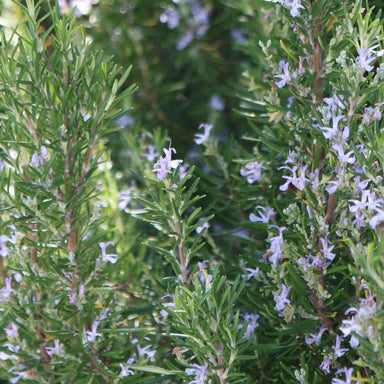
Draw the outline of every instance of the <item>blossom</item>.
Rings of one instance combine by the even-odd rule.
[[[271,254],[272,255],[268,258],[273,264],[276,267],[277,263],[281,258],[283,254],[281,247],[284,242],[283,236],[282,234],[284,230],[288,229],[285,227],[270,226],[269,228],[273,227],[278,229],[279,233],[278,236],[272,237],[268,240],[271,244],[269,249],[268,250]]]
[[[343,326],[340,327],[341,332],[343,333],[344,337],[348,336],[352,333],[355,333],[361,337],[367,336],[369,331],[369,324],[372,318],[374,318],[377,310],[377,305],[372,294],[369,290],[369,296],[365,299],[360,299],[361,304],[359,308],[350,307],[345,313],[348,314],[352,312],[356,314],[349,319],[342,320]],[[359,344],[359,339],[352,334],[351,336],[350,343],[352,347],[357,347]]]
[[[174,294],[164,294],[166,295],[162,296],[161,300],[168,297],[172,298],[172,302],[166,303],[162,303],[162,306],[165,307],[170,307],[174,309],[176,308],[175,299],[175,298]],[[164,319],[168,317],[168,312],[164,309],[163,308],[160,312],[160,314]]]
[[[117,254],[107,254],[106,252],[106,248],[110,245],[114,246],[114,243],[110,241],[108,242],[100,242],[99,245],[101,249],[102,253],[102,260],[106,262],[108,261],[114,264],[117,260]]]
[[[180,18],[180,15],[178,11],[173,9],[173,10],[163,12],[160,16],[160,21],[163,23],[167,23],[168,28],[170,29],[174,29],[178,26]]]
[[[247,328],[242,338],[249,338],[254,331],[259,325],[257,322],[257,321],[260,317],[260,315],[254,314],[245,314],[243,315],[239,315],[242,316],[244,319],[244,321],[248,321],[247,326]],[[239,324],[237,328],[238,330],[243,328],[243,324]]]
[[[61,350],[62,352],[63,347],[64,346],[60,345],[60,341],[58,339],[54,339],[54,347],[45,347],[45,349],[48,355],[51,356],[55,354],[60,354]]]
[[[17,365],[19,366],[13,366],[10,370],[9,368],[8,373],[10,373],[16,375],[17,377],[10,378],[9,380],[11,384],[15,384],[18,383],[19,380],[23,378],[27,378],[29,376],[28,372],[24,371],[21,371],[26,368],[22,365]]]
[[[212,280],[212,275],[210,274],[208,274],[204,271],[208,262],[209,261],[205,260],[202,262],[198,262],[198,266],[199,270],[197,273],[198,276],[201,282],[205,282],[210,283]]]
[[[213,126],[209,124],[201,124],[198,129],[204,129],[204,133],[202,134],[195,134],[195,142],[198,146],[199,145],[209,140],[209,135],[211,130]]]
[[[324,98],[323,100],[327,105],[326,104],[326,108],[333,116],[337,111],[339,109],[344,110],[345,108],[344,103],[343,105],[344,97],[343,95],[337,95],[334,93],[332,97],[328,98]],[[330,118],[328,114],[328,117]]]
[[[196,364],[193,364],[194,368],[187,368],[184,372],[189,376],[195,375],[194,380],[189,382],[188,384],[204,384],[205,377],[206,375],[206,371],[208,367],[209,366],[206,362],[204,366],[200,366]]]
[[[86,331],[87,339],[89,342],[93,342],[97,339],[95,338],[102,335],[101,334],[96,332],[97,330],[98,324],[99,326],[99,321],[95,321],[92,323],[91,330],[92,331]]]
[[[2,351],[0,351],[0,360],[4,360],[2,361],[13,359],[13,360],[17,360],[19,358],[15,355],[8,354]]]
[[[289,292],[292,287],[290,286],[288,287],[283,284],[281,286],[281,294],[279,295],[274,295],[274,297],[276,304],[276,308],[278,311],[282,311],[285,307],[285,304],[289,304],[291,300],[287,299],[287,296]]]
[[[299,9],[305,9],[303,5],[301,4],[301,0],[286,0],[285,3],[286,6],[291,7],[290,12],[291,16],[294,17],[298,16],[299,14]]]
[[[305,74],[305,70],[303,66],[303,64],[304,60],[308,60],[307,59],[306,57],[299,56],[299,67],[298,74],[301,75]]]
[[[319,332],[316,334],[311,333],[311,334],[305,336],[305,340],[306,344],[310,345],[314,343],[320,343],[322,335],[327,329],[324,325],[319,328]]]
[[[331,195],[336,192],[340,184],[340,180],[336,180],[338,181],[329,181],[326,183],[330,185],[330,186],[324,189]]]
[[[280,79],[281,80],[275,83],[278,88],[283,88],[286,84],[287,82],[291,81],[291,78],[289,72],[289,63],[284,61],[280,61],[279,65],[280,69],[280,71],[284,71],[284,74],[278,75],[273,76]]]
[[[147,149],[147,153],[144,154],[144,155],[150,163],[151,162],[159,155],[156,150],[156,146],[154,145],[148,145]]]
[[[176,150],[173,148],[169,147],[168,149],[164,148],[163,150],[165,154],[163,158],[161,155],[158,161],[154,166],[153,171],[153,172],[157,173],[157,177],[159,180],[163,180],[166,176],[168,174],[172,174],[171,169],[176,169],[181,162],[182,164],[182,160],[172,160],[172,152],[176,154]]]
[[[19,326],[18,326],[12,322],[9,325],[10,328],[6,328],[2,329],[6,332],[7,337],[12,338],[17,337],[18,333]]]
[[[247,180],[249,184],[253,184],[255,181],[260,180],[261,176],[261,172],[262,164],[258,162],[253,162],[245,165],[243,169],[240,170],[240,174],[247,177]]]
[[[336,335],[336,342],[335,346],[332,346],[333,351],[334,349],[335,355],[338,357],[342,357],[347,351],[348,353],[348,349],[344,348],[340,348],[341,343],[342,339],[342,336],[338,335]]]
[[[346,378],[346,380],[338,379],[340,378],[333,378],[332,380],[332,384],[352,384],[352,380],[353,368],[346,369],[348,368],[345,367],[343,368],[338,370],[337,373],[337,374],[344,373]]]
[[[218,111],[220,111],[224,110],[225,106],[224,102],[222,100],[218,94],[214,94],[211,96],[210,103],[211,107],[214,109]]]
[[[267,210],[267,209],[261,206],[257,206],[256,208],[260,210],[256,213],[260,216],[256,216],[255,214],[251,213],[249,217],[250,221],[255,222],[257,222],[268,223],[271,216],[275,215],[275,211],[272,209]]]
[[[353,155],[354,152],[352,150],[347,153],[344,152],[343,144],[339,143],[341,144],[333,144],[333,149],[337,150],[338,158],[342,163],[353,164],[355,163],[355,158]]]
[[[321,251],[326,258],[327,259],[331,261],[335,258],[335,254],[331,252],[333,250],[334,246],[335,245],[329,246],[329,241],[326,237],[324,238],[320,238],[320,240],[322,247]]]
[[[330,372],[330,368],[329,366],[332,359],[332,357],[327,355],[325,355],[323,360],[319,367],[326,373],[329,374]]]
[[[121,369],[121,375],[122,377],[126,377],[130,375],[134,375],[134,373],[133,371],[129,369],[132,364],[134,361],[134,359],[133,358],[129,358],[127,361],[127,362],[125,365],[121,363],[119,364]]]
[[[41,159],[40,157],[37,153],[33,153],[33,154],[31,157],[31,161],[30,165],[34,167],[40,167],[44,162],[44,160],[46,160],[48,156],[47,148],[45,146],[41,146],[40,149]]]
[[[6,277],[5,280],[5,289],[1,289],[0,291],[1,295],[5,298],[8,298],[14,291],[15,293],[14,288],[13,290],[11,286],[12,278],[10,277]]]
[[[338,133],[339,132],[338,125],[339,121],[344,118],[343,117],[342,115],[337,116],[333,115],[332,118],[332,128],[324,126],[319,128],[323,131],[324,138],[329,139],[335,137]]]
[[[146,346],[142,348],[141,348],[139,344],[137,345],[137,349],[140,357],[145,355],[151,360],[154,356],[156,353],[156,351],[154,350],[149,350],[152,346],[151,344]]]
[[[292,175],[293,176],[285,176],[281,177],[287,180],[285,184],[281,185],[279,189],[282,191],[286,191],[291,183],[292,184],[301,191],[305,188],[305,182],[306,182],[310,180],[305,177],[305,172],[308,167],[307,165],[300,165],[300,176],[298,177],[296,176],[297,166],[294,166],[291,168],[287,166],[280,167],[279,170],[282,169],[287,169],[291,171]]]
[[[253,277],[258,276],[259,272],[259,267],[255,268],[257,269],[245,268],[244,270],[249,273],[247,274],[243,274],[242,277],[247,279],[247,281],[251,279]]]
[[[204,229],[208,229],[210,226],[208,222],[206,222],[196,228],[196,231],[199,235]]]
[[[132,192],[130,188],[128,188],[125,190],[117,193],[117,197],[120,201],[118,205],[118,208],[121,210],[125,210],[132,198],[131,193],[132,195]]]
[[[371,52],[367,49],[358,49],[358,55],[359,55],[356,60],[356,61],[360,66],[360,67],[364,69],[368,72],[372,71],[372,70],[374,67],[368,64],[375,60],[375,57],[372,57]]]

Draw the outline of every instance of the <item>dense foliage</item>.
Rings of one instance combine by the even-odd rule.
[[[384,383],[383,331],[384,267],[382,262],[384,209],[383,188],[383,104],[384,56],[381,11],[370,2],[329,0],[121,1],[24,1],[3,8],[2,19],[14,22],[1,30],[0,59],[0,348],[0,377],[12,383],[301,383]]]

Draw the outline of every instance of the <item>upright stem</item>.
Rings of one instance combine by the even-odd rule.
[[[182,281],[185,287],[187,285],[187,281],[186,262],[185,253],[184,249],[182,245],[182,240],[181,242],[182,235],[180,227],[180,224],[178,220],[176,220],[175,225],[177,234],[179,235],[180,239],[180,240],[177,247],[178,247],[179,262],[180,266]]]

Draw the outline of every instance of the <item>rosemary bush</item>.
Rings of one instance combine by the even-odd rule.
[[[193,128],[190,119],[178,123],[189,140],[171,141],[165,129],[149,127],[149,114],[158,124],[161,107],[172,110],[172,98],[158,99],[162,88],[152,93],[153,109],[146,114],[139,111],[130,127],[116,133],[130,115],[136,88],[129,76],[131,68],[124,69],[93,47],[101,45],[97,31],[78,26],[102,15],[103,3],[30,1],[13,3],[20,17],[19,27],[1,29],[0,60],[0,330],[0,378],[12,383],[290,383],[383,383],[384,264],[383,133],[382,123],[384,67],[383,30],[380,11],[361,1],[318,0],[222,1],[223,14],[238,15],[240,28],[231,32],[241,49],[239,69],[247,69],[232,90],[240,95],[236,112],[227,110],[215,88],[206,87],[212,96],[206,119]],[[190,1],[165,2],[154,15],[166,38],[166,49],[176,51],[179,63],[198,62],[201,52],[196,48],[207,34],[213,36],[224,25],[213,21],[212,2]],[[136,65],[163,74],[158,61],[140,53]],[[239,132],[230,137],[221,126],[224,113],[232,116]],[[146,72],[143,94],[149,91],[152,72]],[[146,48],[144,37],[134,44],[135,51]],[[197,70],[196,85],[207,75]],[[134,26],[123,34],[135,37]],[[167,82],[166,76],[153,82]]]

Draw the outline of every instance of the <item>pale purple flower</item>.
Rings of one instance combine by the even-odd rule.
[[[45,146],[41,146],[40,149],[41,158],[37,153],[34,153],[31,157],[31,161],[30,165],[34,167],[40,167],[44,162],[44,160],[46,160],[48,156],[47,148]]]
[[[373,295],[369,290],[369,298],[360,299],[361,305],[359,308],[355,308],[351,307],[344,313],[348,314],[352,312],[356,313],[349,319],[342,320],[343,325],[340,329],[344,336],[344,337],[348,336],[353,332],[362,337],[367,336],[369,331],[370,326],[367,325],[371,322],[371,319],[375,317],[377,309],[377,305],[374,299]],[[352,347],[357,347],[359,344],[359,339],[352,334],[351,336],[350,343]]]
[[[262,164],[258,162],[253,162],[245,165],[243,169],[240,170],[240,174],[243,176],[247,177],[247,180],[249,184],[253,184],[255,181],[260,180],[261,176],[261,174]]]
[[[286,0],[285,3],[286,6],[291,7],[290,12],[290,13],[292,17],[297,17],[299,14],[299,9],[305,9],[303,5],[301,4],[301,0]]]
[[[265,208],[261,206],[257,206],[256,208],[260,210],[257,212],[258,216],[254,215],[256,214],[251,213],[249,217],[250,221],[255,222],[259,222],[266,223],[266,225],[269,221],[271,216],[275,215],[275,211],[272,208],[268,210]]]
[[[319,169],[317,168],[313,171],[315,172],[310,173],[309,178],[309,182],[311,183],[311,187],[314,189],[317,189],[319,185]]]
[[[344,118],[343,117],[342,115],[337,116],[333,115],[332,118],[332,128],[330,127],[326,127],[324,126],[319,128],[323,131],[323,134],[326,139],[334,138],[333,137],[337,136],[339,132],[338,125],[340,120]]]
[[[373,109],[370,105],[369,107],[365,107],[364,110],[363,118],[363,122],[368,125],[372,122],[371,118],[373,114]]]
[[[322,335],[327,329],[327,327],[323,326],[322,325],[319,329],[319,332],[315,334],[311,333],[311,334],[305,336],[305,340],[306,344],[310,345],[314,343],[320,343]]]
[[[340,184],[340,180],[336,180],[338,181],[328,181],[327,184],[331,186],[328,187],[324,189],[331,195],[336,192]]]
[[[172,10],[164,12],[160,15],[160,21],[163,23],[167,23],[168,28],[171,29],[175,29],[179,24],[180,19],[180,15],[178,11],[176,10]]]
[[[341,346],[342,336],[338,335],[336,335],[336,342],[335,346],[332,346],[332,348],[334,351],[336,356],[338,357],[342,357],[348,350],[347,348],[341,348]]]
[[[384,210],[382,209],[377,209],[377,214],[372,217],[369,221],[369,224],[372,229],[375,229],[378,224],[384,221]]]
[[[303,64],[304,60],[308,60],[307,59],[306,57],[299,56],[299,67],[298,74],[301,75],[305,74],[305,70],[303,66]]]
[[[255,268],[257,269],[245,268],[244,270],[249,273],[245,274],[244,275],[243,273],[242,278],[246,278],[247,281],[254,277],[258,276],[259,272],[259,267]]]
[[[132,192],[130,188],[128,188],[125,190],[117,193],[117,198],[120,202],[119,201],[118,208],[121,210],[125,210],[131,201],[132,197]]]
[[[56,355],[60,355],[62,350],[63,350],[63,346],[61,345],[59,340],[58,339],[54,339],[54,347],[45,347],[45,349],[47,353],[49,356]]]
[[[285,304],[289,304],[291,302],[290,301],[287,297],[289,292],[292,287],[290,286],[288,287],[283,284],[281,286],[281,294],[279,295],[274,295],[274,298],[276,303],[276,307],[277,311],[281,311],[284,310],[285,306]]]
[[[236,28],[231,28],[231,37],[234,38],[237,43],[242,45],[247,43],[248,39],[247,38],[243,33],[242,31]]]
[[[210,124],[201,124],[198,129],[204,129],[204,133],[202,134],[195,134],[195,142],[198,146],[199,145],[209,140],[209,135],[211,130],[213,126]]]
[[[305,258],[301,257],[298,259],[298,263],[303,266],[303,270],[306,271],[315,268],[313,267],[320,268],[323,266],[323,260],[316,256],[317,257],[312,256],[314,255],[308,254]]]
[[[11,285],[12,281],[12,278],[10,277],[6,277],[5,280],[5,289],[1,289],[0,292],[0,293],[4,298],[8,298],[11,294],[15,292]]]
[[[196,228],[196,231],[199,235],[204,229],[208,229],[210,226],[208,222],[206,222]]]
[[[172,174],[171,170],[176,168],[184,161],[180,160],[172,160],[172,152],[176,154],[176,150],[173,148],[169,147],[168,149],[166,148],[163,149],[164,153],[165,153],[165,157],[160,157],[157,163],[155,163],[153,170],[153,172],[157,173],[157,177],[159,180],[163,180],[166,176],[168,174]]]
[[[73,305],[77,305],[77,301],[76,294],[75,290],[72,290],[68,296],[69,298],[69,303]]]
[[[325,373],[329,374],[330,372],[330,368],[329,366],[332,360],[332,357],[327,355],[325,355],[322,362],[319,367],[321,367],[319,368],[325,372]]]
[[[2,346],[7,347],[10,352],[14,353],[18,353],[21,347],[19,346],[21,345],[16,345],[16,346],[9,343],[2,344],[4,345]]]
[[[334,245],[330,246],[329,244],[329,240],[325,237],[326,238],[320,238],[320,243],[321,241],[322,248],[320,251],[326,258],[327,259],[331,261],[335,258],[336,255],[333,253],[332,252]]]
[[[101,336],[101,334],[97,332],[97,328],[99,324],[99,321],[95,321],[92,323],[91,330],[92,331],[86,331],[87,339],[89,342],[93,342],[97,339],[95,338]]]
[[[283,254],[281,247],[282,246],[284,242],[283,235],[282,236],[283,231],[288,229],[285,227],[278,227],[273,225],[268,228],[277,228],[279,232],[280,233],[276,236],[272,237],[268,240],[270,243],[270,247],[268,250],[271,254],[270,258],[269,256],[269,260],[275,267],[281,258]]]
[[[288,157],[286,161],[284,162],[285,164],[292,163],[294,164],[296,160],[295,159],[296,154],[295,153],[293,150],[289,150],[288,153]]]
[[[105,262],[111,262],[112,264],[116,263],[118,255],[116,254],[107,254],[106,250],[109,245],[115,246],[114,245],[114,243],[110,241],[108,242],[100,242],[99,245],[101,249],[102,253],[102,260]]]
[[[119,364],[121,369],[121,373],[120,373],[122,377],[127,377],[130,375],[134,375],[134,372],[128,368],[133,364],[134,360],[133,358],[129,358],[127,361],[127,362],[125,365],[121,363]]]
[[[347,153],[344,152],[343,144],[341,143],[339,144],[333,144],[332,148],[336,150],[338,155],[338,158],[342,163],[353,164],[355,163],[355,157],[353,156],[354,152],[352,150]]]
[[[372,57],[372,56],[371,52],[367,49],[358,49],[358,55],[359,55],[356,60],[356,61],[360,66],[360,67],[364,69],[368,72],[372,71],[372,69],[375,68],[369,64],[375,60],[375,57]]]
[[[239,315],[243,317],[244,321],[248,321],[246,330],[242,338],[247,338],[251,337],[252,334],[257,327],[258,329],[259,323],[258,325],[257,321],[260,317],[260,315],[256,314],[246,314],[242,315]],[[243,324],[239,324],[237,328],[238,330],[243,328]]]
[[[201,282],[205,282],[210,283],[212,280],[212,275],[210,274],[208,274],[204,271],[208,262],[207,260],[206,260],[202,262],[198,262],[198,266],[199,270],[197,273],[198,276]]]
[[[27,371],[22,371],[26,368],[22,365],[17,365],[19,366],[13,366],[10,370],[9,368],[8,373],[10,373],[16,375],[16,377],[10,378],[9,377],[9,382],[12,384],[14,384],[18,383],[19,380],[23,378],[28,378],[29,375]]]
[[[352,380],[353,368],[351,368],[347,369],[346,367],[342,369],[338,369],[337,374],[344,373],[345,375],[345,380],[344,380],[337,378],[333,378],[332,380],[332,384],[352,384]]]
[[[168,174],[172,174],[172,171],[168,168],[168,164],[166,158],[160,156],[160,158],[154,166],[153,171],[157,173],[157,177],[159,180],[163,180],[166,176]]]
[[[34,167],[39,167],[41,162],[41,160],[38,154],[37,153],[33,153],[33,155],[31,157],[31,161],[30,165]]]
[[[327,104],[326,108],[332,113],[333,116],[337,111],[339,109],[344,110],[345,108],[344,103],[343,105],[344,97],[343,95],[337,95],[334,93],[332,97],[328,98],[324,98],[323,101]]]
[[[178,50],[182,50],[186,47],[193,41],[194,35],[193,31],[191,28],[187,30],[179,40],[177,43],[176,48]]]
[[[92,0],[70,0],[70,8],[72,9],[76,7],[76,11],[77,16],[80,16],[89,14],[92,8]]]
[[[279,189],[282,191],[287,191],[288,188],[290,184],[294,185],[295,187],[301,191],[305,188],[305,183],[309,181],[309,179],[305,177],[305,172],[308,167],[307,165],[300,165],[300,175],[298,178],[296,175],[297,167],[296,165],[291,168],[287,166],[280,167],[279,170],[284,169],[289,169],[292,174],[292,176],[283,176],[281,177],[287,180],[285,184],[281,185]]]
[[[362,190],[361,193],[361,201],[353,199],[349,200],[348,201],[354,205],[349,205],[349,208],[350,212],[355,213],[355,215],[360,212],[366,208],[380,212],[382,205],[384,202],[384,200],[375,198],[375,193],[368,190]]]
[[[141,348],[139,344],[137,345],[137,349],[140,357],[146,355],[150,360],[155,356],[156,352],[155,350],[151,350],[149,349],[153,346],[151,344],[146,346],[142,348]]]
[[[211,96],[210,103],[211,107],[214,109],[218,111],[220,111],[224,110],[225,106],[224,102],[222,100],[218,94],[214,94]]]
[[[186,374],[189,376],[195,376],[194,379],[196,379],[189,382],[187,383],[190,384],[204,384],[205,379],[206,375],[206,371],[208,367],[209,366],[206,362],[204,366],[200,366],[196,364],[193,364],[194,368],[189,368],[185,369]]]
[[[109,307],[108,309],[107,307],[103,312],[99,320],[100,321],[107,319],[108,314],[110,311]]]
[[[142,154],[147,158],[147,160],[150,162],[154,161],[157,156],[158,158],[159,154],[157,153],[156,146],[154,145],[148,145],[147,149],[147,153]]]
[[[5,332],[8,338],[13,338],[17,337],[19,328],[19,326],[18,326],[12,322],[9,324],[9,328],[5,328],[3,329]]]
[[[0,360],[6,361],[7,360],[13,359],[14,360],[18,360],[18,357],[17,356],[12,354],[8,354],[2,351],[0,351]]]
[[[166,294],[160,299],[162,300],[165,298],[169,297],[172,298],[172,302],[164,303],[162,303],[162,306],[165,307],[169,307],[175,309],[176,307],[175,300],[175,296],[172,294]],[[160,312],[160,314],[164,319],[168,317],[168,312],[164,309],[163,308]]]
[[[282,71],[285,73],[280,75],[276,75],[273,77],[281,79],[279,81],[275,83],[278,88],[283,88],[286,84],[287,82],[291,81],[291,78],[289,72],[289,63],[284,61],[280,61],[279,65],[280,71]]]

